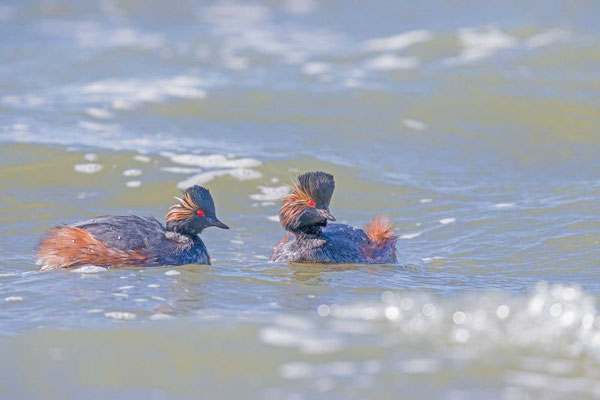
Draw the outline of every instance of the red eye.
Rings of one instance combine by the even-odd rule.
[[[313,207],[315,206],[315,204],[313,200],[310,200],[307,202],[308,206]]]
[[[198,210],[197,210],[196,214],[199,216],[204,216],[204,211],[200,209]]]

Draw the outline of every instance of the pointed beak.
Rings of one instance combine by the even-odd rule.
[[[336,221],[336,220],[330,212],[328,208],[326,207],[322,209],[321,208],[320,212],[323,217],[330,221]]]
[[[214,219],[211,219],[209,226],[213,226],[218,227],[224,229],[229,229],[229,227],[220,221],[216,218],[212,218]]]

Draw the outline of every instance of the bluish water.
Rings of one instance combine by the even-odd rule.
[[[0,293],[0,345],[4,359],[0,381],[0,398],[262,398],[266,399],[431,398],[600,398],[599,234],[600,166],[600,6],[595,2],[356,2],[299,0],[238,2],[143,2],[106,0],[97,2],[47,1],[4,2],[0,7]],[[215,265],[41,273],[34,266],[34,250],[41,235],[52,226],[104,214],[151,214],[162,220],[178,191],[196,182],[211,188],[220,218],[233,229],[207,231],[202,235]],[[339,221],[361,227],[377,213],[386,213],[397,226],[399,265],[291,265],[267,262],[272,248],[285,234],[275,217],[286,184],[300,172],[323,169],[335,175],[336,188],[330,209]]]

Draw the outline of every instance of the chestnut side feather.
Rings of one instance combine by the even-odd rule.
[[[38,248],[37,263],[41,270],[50,270],[60,268],[66,268],[82,266],[88,264],[100,266],[125,265],[143,265],[153,260],[153,255],[143,254],[139,251],[127,251],[114,248],[97,239],[90,233],[82,229],[66,226],[59,226],[51,229],[43,238]]]

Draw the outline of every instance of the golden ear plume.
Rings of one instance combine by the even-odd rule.
[[[171,206],[169,211],[166,217],[167,222],[170,221],[177,221],[188,220],[194,217],[196,211],[199,207],[192,199],[189,193],[185,192],[183,198],[174,197],[178,200],[178,204]]]

